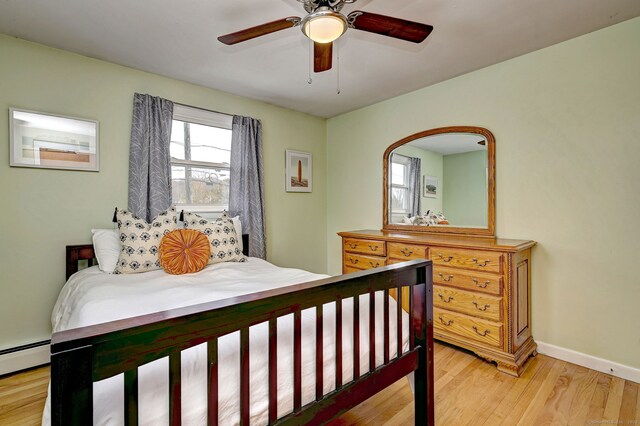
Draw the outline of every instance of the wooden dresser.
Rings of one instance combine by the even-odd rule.
[[[496,362],[499,370],[514,376],[519,376],[528,357],[536,354],[536,346],[531,334],[531,247],[536,244],[532,241],[465,237],[386,231],[365,230],[339,233],[342,238],[343,273],[373,268],[409,260],[427,258],[433,260],[434,304],[434,338],[472,351],[487,360]]]

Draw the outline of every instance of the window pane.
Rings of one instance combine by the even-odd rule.
[[[187,123],[177,120],[173,120],[170,148],[170,153],[173,158],[184,160],[190,160],[204,162],[211,162],[221,164],[229,164],[230,160],[231,134],[231,130],[209,126],[192,123]],[[190,148],[190,154],[185,153],[185,141],[187,141]]]
[[[228,206],[230,177],[228,169],[222,169],[172,165],[172,198],[174,203],[179,204],[207,204],[224,207]]]
[[[231,130],[190,123],[191,137],[191,160],[198,161],[230,164],[231,137]]]
[[[391,163],[392,175],[392,184],[397,185],[404,185],[405,183],[405,175],[406,165],[397,163]]]
[[[172,129],[170,147],[170,156],[177,159],[183,160],[185,159],[184,136],[184,122],[175,120],[173,120],[172,125]]]
[[[408,211],[408,199],[407,194],[408,190],[405,188],[392,188],[391,194],[392,198],[392,203],[391,207],[392,211]]]

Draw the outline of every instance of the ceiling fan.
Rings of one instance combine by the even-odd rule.
[[[219,41],[227,45],[231,45],[292,27],[301,26],[302,32],[314,42],[314,71],[317,73],[332,69],[332,60],[333,42],[345,33],[348,28],[374,33],[415,43],[423,42],[433,29],[433,26],[378,14],[359,11],[354,11],[345,16],[341,12],[344,5],[355,3],[356,0],[296,0],[302,4],[307,13],[303,18],[295,17],[290,17],[270,22],[218,37]]]

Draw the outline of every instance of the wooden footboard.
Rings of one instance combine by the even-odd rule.
[[[249,327],[261,323],[268,323],[269,333],[269,398],[269,424],[323,424],[353,407],[411,372],[415,372],[415,425],[434,424],[433,388],[432,269],[431,261],[416,260],[372,270],[334,277],[243,296],[55,333],[51,345],[51,359],[52,425],[87,425],[93,422],[93,383],[124,372],[125,424],[136,425],[138,421],[138,367],[164,357],[169,357],[169,414],[171,425],[179,425],[181,421],[181,351],[206,342],[208,349],[208,416],[210,426],[218,423],[218,338],[231,332],[240,331],[240,425],[249,425]],[[359,295],[370,295],[370,313],[375,311],[375,292],[384,292],[383,364],[360,376],[360,358]],[[277,318],[293,313],[294,334],[293,379],[294,412],[281,418],[277,418]],[[301,311],[316,307],[316,400],[302,407]],[[404,290],[409,294],[409,349],[390,359],[389,292]],[[323,395],[323,304],[334,302],[336,309],[335,333],[336,337],[336,390]],[[343,384],[342,310],[343,300],[354,299],[353,325],[354,341],[353,349],[354,379]],[[375,315],[369,315],[370,365],[375,366]],[[398,347],[402,348],[402,302],[398,297],[397,306]]]

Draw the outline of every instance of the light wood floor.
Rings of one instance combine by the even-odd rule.
[[[517,379],[498,372],[494,366],[468,353],[436,343],[435,368],[436,425],[640,425],[640,385],[555,359],[539,355],[532,359],[523,376]],[[0,425],[39,425],[49,378],[49,367],[44,367],[0,379]],[[413,399],[407,380],[403,379],[331,423],[332,426],[349,425],[406,425],[413,423]]]

